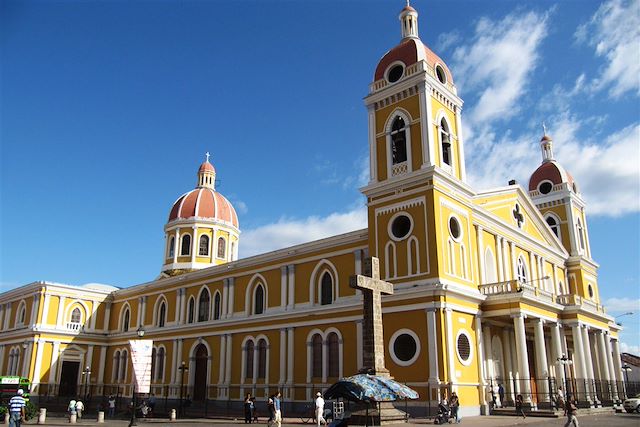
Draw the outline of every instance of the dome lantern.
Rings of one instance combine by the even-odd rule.
[[[213,165],[209,162],[210,152],[205,153],[206,158],[205,162],[202,163],[198,171],[198,181],[197,188],[209,188],[215,191],[215,179],[216,173]]]
[[[553,161],[554,159],[552,145],[552,138],[547,135],[547,131],[546,127],[544,123],[542,123],[543,131],[543,136],[540,142],[543,163],[546,162]]]
[[[405,7],[401,12],[399,16],[399,20],[401,21],[401,29],[402,39],[413,38],[419,38],[418,33],[418,14],[416,10],[409,5],[409,0],[407,0],[407,3]]]

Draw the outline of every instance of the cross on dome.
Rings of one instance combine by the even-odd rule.
[[[209,162],[210,153],[207,151],[205,154],[206,158],[206,162]]]

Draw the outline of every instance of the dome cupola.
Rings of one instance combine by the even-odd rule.
[[[541,152],[542,156],[542,163],[532,174],[529,181],[529,190],[534,197],[547,194],[558,189],[557,185],[566,184],[571,191],[578,193],[578,188],[571,174],[561,165],[555,159],[553,153],[553,141],[551,136],[547,135],[546,128],[543,123],[543,136],[540,141]]]

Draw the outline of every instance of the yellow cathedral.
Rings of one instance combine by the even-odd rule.
[[[129,343],[141,326],[154,344],[151,392],[159,399],[175,403],[182,391],[193,400],[193,408],[222,408],[240,404],[249,391],[261,401],[279,389],[286,409],[309,402],[317,390],[324,390],[341,377],[355,374],[362,366],[362,294],[349,286],[349,276],[362,273],[365,257],[378,256],[383,280],[393,283],[394,293],[383,298],[385,364],[394,378],[420,392],[420,400],[409,403],[409,412],[420,415],[437,406],[438,399],[454,391],[460,396],[462,416],[487,413],[492,403],[511,404],[519,393],[533,410],[549,408],[558,387],[569,388],[584,408],[619,403],[624,394],[618,337],[620,328],[600,303],[596,263],[591,256],[585,204],[574,178],[554,159],[552,139],[545,132],[540,143],[542,159],[525,188],[512,181],[503,187],[480,192],[467,185],[461,112],[463,101],[458,97],[453,75],[445,63],[419,39],[417,10],[407,5],[400,13],[401,41],[378,62],[366,98],[371,179],[361,190],[367,200],[368,228],[239,260],[240,226],[234,206],[215,189],[216,171],[208,159],[198,168],[196,187],[179,197],[170,209],[165,229],[164,261],[158,279],[123,289],[94,284],[77,286],[48,282],[33,282],[0,295],[0,374],[27,376],[32,382],[31,398],[42,401],[54,396],[105,395],[131,396],[133,379]],[[504,389],[504,402],[499,402],[498,385]]]

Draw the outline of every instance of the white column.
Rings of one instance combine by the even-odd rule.
[[[584,355],[582,333],[580,324],[572,325],[572,332],[574,348],[573,356],[574,358],[573,363],[574,361],[575,376],[577,380],[577,387],[580,389],[584,389],[583,380],[587,379],[585,357]],[[590,399],[587,387],[584,391],[586,392],[585,398],[589,401]]]
[[[228,308],[228,293],[229,295],[228,288],[229,286],[228,279],[223,279],[223,289],[222,293],[221,310],[221,319],[223,319],[227,318]]]
[[[322,367],[322,382],[325,383],[327,382],[327,368],[328,362],[327,364],[328,358],[328,341],[325,339],[323,339],[322,344],[322,362],[323,360]]]
[[[478,254],[479,279],[482,284],[486,283],[486,277],[484,261],[484,257],[483,230],[482,226],[476,225],[476,232],[477,236],[476,238],[477,242]],[[461,162],[464,163],[464,161]]]
[[[362,319],[358,319],[360,320],[356,320],[356,342],[361,344],[363,337],[363,323]],[[357,369],[360,370],[363,366],[363,350],[361,345],[356,345],[356,349]]]
[[[59,303],[57,317],[56,324],[58,327],[62,327],[64,325],[64,321],[63,316],[64,318],[64,313],[66,297],[60,295],[59,299]]]
[[[286,377],[285,373],[286,369],[286,356],[285,358],[286,350],[286,328],[282,328],[280,331],[280,336],[279,359],[280,363],[279,368],[279,384],[284,384]]]
[[[456,107],[456,113],[455,117],[456,121],[456,126],[458,141],[458,148],[460,159],[459,158],[460,168],[460,176],[462,181],[466,181],[466,171],[465,160],[464,147],[463,130],[461,122],[461,107]]]
[[[475,332],[477,339],[477,346],[476,351],[479,356],[480,380],[480,384],[479,386],[481,395],[480,400],[481,405],[487,405],[486,398],[487,394],[485,388],[487,384],[486,379],[488,375],[485,369],[485,361],[482,360],[482,356],[485,352],[487,345],[488,345],[486,339],[482,334],[483,329],[482,326],[482,321],[480,316],[476,314],[475,319]],[[430,335],[430,340],[433,340]],[[485,329],[489,329],[486,326]],[[430,353],[430,359],[432,358]]]
[[[491,331],[489,326],[485,326],[482,330],[482,334],[483,335],[478,335],[478,340],[482,336],[482,340],[484,343],[484,352],[483,356],[485,363],[484,362],[485,372],[485,377],[487,380],[491,379],[495,379],[496,375],[495,375],[492,357],[491,346]]]
[[[280,268],[281,272],[280,277],[281,275],[281,300],[280,304],[282,309],[284,310],[287,304],[287,277],[288,279],[287,270],[287,266],[285,265]]]
[[[616,384],[611,383],[616,381],[614,370],[615,369],[612,356],[612,348],[610,338],[608,331],[601,331],[604,338],[605,350],[606,363],[608,367],[609,377],[610,384],[612,389],[612,396],[615,402],[619,399]]]
[[[4,321],[5,329],[9,329],[11,312],[11,303],[7,303],[5,306],[4,315]],[[62,297],[61,297],[58,315],[58,322],[60,321],[61,315],[62,314],[60,314],[64,307],[63,301]]]
[[[100,346],[100,352],[98,370],[98,375],[96,379],[96,383],[100,385],[104,385],[104,374],[106,363],[106,357],[107,347],[105,346]]]
[[[228,385],[231,383],[232,359],[232,338],[233,338],[231,334],[227,334],[226,345],[226,351],[225,374],[225,384]]]
[[[175,236],[173,252],[173,264],[177,264],[178,253],[181,247],[179,237],[179,229],[175,229]]]
[[[429,360],[429,382],[432,384],[439,384],[440,381],[439,376],[438,355],[439,357],[438,346],[438,339],[436,321],[436,314],[437,308],[429,308],[426,310],[427,322],[427,336]],[[361,332],[359,338],[359,342],[361,342]],[[357,345],[361,353],[360,346],[361,345]]]
[[[226,337],[228,337],[224,334],[220,336],[219,360],[219,373],[218,384],[220,385],[224,383],[225,378],[225,374],[226,368],[225,370],[226,354]]]
[[[229,318],[233,317],[234,313],[234,305],[235,283],[235,278],[229,278],[229,289],[228,306],[228,310],[227,314]]]
[[[294,381],[294,357],[295,359],[294,352],[294,328],[290,327],[291,328],[287,328],[287,361],[288,359],[287,368],[287,384],[291,385]]]
[[[0,344],[0,367],[2,367],[4,366],[5,348],[6,347],[4,344]],[[0,305],[0,312],[2,308],[2,305]],[[0,318],[1,320],[1,316],[0,314]]]
[[[57,370],[59,354],[60,341],[54,341],[52,350],[49,374],[49,381],[48,379],[49,384],[54,384],[58,382],[57,377]]]
[[[445,308],[445,324],[447,336],[447,356],[448,362],[449,380],[451,384],[452,391],[456,391],[457,387],[454,385],[456,381],[455,363],[454,361],[455,353],[453,341],[452,308]]]
[[[596,377],[594,375],[593,364],[593,360],[591,354],[591,349],[588,326],[584,325],[582,329],[583,346],[583,350],[585,357],[585,366],[588,380],[592,380]]]
[[[534,252],[529,252],[530,270],[530,277],[527,279],[535,286],[539,288],[543,288],[542,283],[540,283],[537,279],[542,276],[538,276],[538,256],[532,253]]]
[[[552,347],[553,362],[556,369],[556,376],[560,378],[559,385],[563,385],[563,389],[566,383],[566,379],[564,375],[564,370],[562,365],[558,363],[558,359],[562,357],[563,353],[561,344],[560,331],[560,326],[557,322],[550,325],[551,329]]]
[[[517,276],[517,265],[515,245],[514,242],[510,241],[511,242],[508,242],[511,261],[511,278],[516,280]]]
[[[599,366],[599,371],[600,379],[606,381],[610,381],[611,379],[608,362],[604,331],[598,329],[595,333],[596,340],[595,344],[596,344],[598,356]]]
[[[516,350],[518,365],[518,371],[520,382],[519,386],[521,391],[524,395],[525,402],[529,403],[531,402],[530,393],[531,395],[529,380],[528,357],[526,342],[526,333],[525,328],[524,315],[520,313],[513,315],[514,327],[516,342]]]
[[[40,338],[36,342],[36,357],[33,376],[32,381],[33,386],[39,385],[42,381],[41,380],[41,367],[43,362],[42,357],[43,359],[43,352],[46,341]]]
[[[513,380],[514,376],[513,373],[514,369],[511,354],[513,347],[511,341],[511,330],[508,328],[504,328],[502,332],[503,350],[505,361],[505,372],[506,394],[513,400],[515,399],[513,387]]]
[[[198,248],[198,243],[197,228],[194,224],[194,226],[192,226],[192,244],[191,259],[191,263],[195,263],[196,259],[196,256]]]
[[[5,317],[5,304],[0,304],[0,330],[4,330],[8,329],[8,325],[6,324]],[[2,366],[1,363],[0,366]]]
[[[534,351],[536,362],[536,376],[538,379],[537,386],[538,384],[538,400],[544,402],[549,402],[549,389],[547,379],[549,375],[548,368],[547,355],[544,336],[544,321],[541,319],[534,319],[534,331],[535,351]],[[539,396],[541,392],[543,396]]]
[[[432,109],[431,96],[432,88],[426,84],[424,93],[421,97],[425,98],[426,116],[424,117],[423,124],[427,129],[427,141],[423,141],[424,147],[422,149],[428,152],[427,165],[431,166],[436,164],[435,148],[436,138],[434,134],[434,128],[433,123],[434,117]]]
[[[371,182],[377,182],[377,163],[376,134],[375,117],[375,113],[374,104],[372,104],[367,107],[368,113],[368,120],[369,130],[368,134],[369,139],[370,159],[370,178]]]
[[[289,310],[293,310],[295,306],[295,265],[288,265],[288,302],[287,306]]]
[[[253,348],[253,360],[252,358],[253,364],[253,374],[252,383],[255,384],[257,383],[258,365],[258,357],[259,359],[258,352],[258,347],[256,342]]]
[[[38,313],[38,309],[40,300],[40,294],[38,293],[34,293],[33,296],[33,302],[31,307],[31,311],[29,319],[29,321],[24,323],[29,325],[33,325],[36,324],[36,318]]]
[[[622,368],[620,352],[619,347],[619,341],[616,339],[612,340],[613,354],[613,363],[614,367],[613,372],[615,373],[615,377],[616,381],[620,382],[624,382],[624,377],[622,373]]]
[[[33,342],[28,342],[26,350],[24,351],[22,363],[23,363],[22,369],[22,373],[21,375],[25,377],[30,377],[29,372],[31,364],[31,358],[33,347]]]

